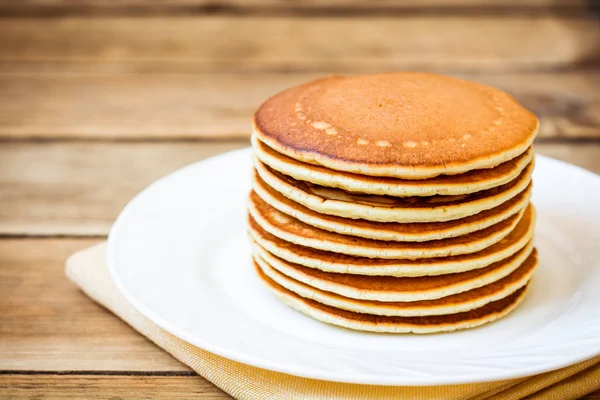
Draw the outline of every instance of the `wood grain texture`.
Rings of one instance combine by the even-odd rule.
[[[586,7],[588,3],[584,0],[508,0],[491,2],[487,0],[405,0],[401,1],[387,0],[368,1],[364,0],[296,0],[292,2],[283,0],[162,0],[149,2],[144,0],[123,0],[116,2],[109,2],[101,0],[80,0],[76,2],[67,2],[59,0],[0,0],[0,10],[11,15],[21,15],[46,13],[59,11],[65,13],[82,12],[86,11],[95,13],[112,12],[143,14],[149,12],[173,13],[178,11],[182,12],[199,12],[218,11],[225,12],[241,9],[258,8],[262,11],[275,10],[338,10],[342,9],[375,10],[437,10],[442,9],[446,11],[456,8],[499,9],[513,8],[519,10],[525,9],[544,10],[549,8],[554,9],[568,9]]]
[[[120,211],[135,194],[157,179],[177,169],[210,156],[248,145],[243,142],[188,143],[124,143],[120,144],[102,143],[17,143],[4,142],[0,144],[0,233],[11,234],[105,235]]]
[[[43,374],[29,375],[18,375],[9,374],[0,376],[0,398],[17,400],[39,398],[56,400],[79,399],[157,399],[186,399],[219,400],[232,398],[204,379],[196,376],[113,376],[91,375],[82,376],[72,375],[47,375]]]
[[[0,24],[0,61],[98,65],[113,64],[131,65],[163,71],[226,71],[302,70],[377,71],[394,69],[445,70],[517,70],[573,68],[582,64],[597,63],[600,44],[599,22],[591,17],[566,19],[556,16],[518,16],[513,18],[486,16],[474,18],[457,16],[363,17],[304,18],[288,17],[182,16],[178,17],[112,17],[18,18],[4,19]]]
[[[101,399],[154,399],[158,400],[167,399],[201,399],[206,400],[233,399],[209,382],[199,377],[161,377],[117,376],[77,376],[69,375],[65,376],[47,375],[0,375],[0,397],[14,400],[43,398],[52,400],[73,399],[79,399],[83,398],[92,400]],[[583,397],[579,400],[600,400],[600,391]]]
[[[180,167],[209,156],[248,145],[246,141],[222,143],[170,143],[166,142],[148,143],[102,143],[86,142],[64,143],[3,143],[0,147],[0,235],[106,235],[112,223],[124,205],[137,193],[156,179]],[[600,173],[600,143],[582,143],[568,145],[560,143],[541,143],[536,146],[536,152],[562,159]]]
[[[22,240],[2,239],[0,243],[0,328],[0,370],[71,371],[191,371],[140,335],[123,322],[85,296],[64,274],[64,262],[73,252],[90,246],[99,240]]]
[[[175,138],[209,138],[248,137],[251,129],[250,120],[254,110],[269,96],[286,88],[325,75],[320,73],[300,73],[278,74],[265,73],[233,74],[228,73],[208,74],[98,73],[25,71],[0,65],[0,137],[23,138],[110,138],[114,139]],[[600,137],[600,72],[543,73],[459,74],[454,75],[499,87],[509,92],[541,118],[540,137]]]

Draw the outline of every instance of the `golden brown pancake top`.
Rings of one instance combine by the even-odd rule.
[[[502,154],[515,151],[524,152],[532,141],[538,125],[537,118],[509,95],[499,90],[480,84],[446,76],[424,73],[399,72],[351,77],[329,77],[286,90],[268,99],[255,113],[254,126],[260,140],[281,153],[301,161],[322,164],[334,169],[362,172],[369,175],[390,175],[387,169],[435,170],[434,176],[447,169],[453,173],[471,170],[491,159],[496,160],[486,166],[494,166],[511,158],[501,158]],[[366,172],[365,167],[375,167],[377,171]]]

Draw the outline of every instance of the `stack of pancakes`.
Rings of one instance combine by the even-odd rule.
[[[418,73],[393,73],[345,78],[329,77],[286,90],[267,100],[255,113],[252,140],[254,155],[253,189],[249,203],[249,228],[256,271],[267,287],[292,308],[324,322],[363,331],[428,333],[476,327],[506,315],[523,300],[538,260],[533,244],[535,213],[529,201],[534,158],[531,146],[539,125],[535,116],[502,91],[476,83],[438,75]]]

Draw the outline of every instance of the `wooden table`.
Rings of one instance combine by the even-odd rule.
[[[349,0],[301,1],[257,0],[146,2],[131,0],[118,3],[89,0],[77,2],[0,0],[0,292],[0,398],[229,398],[226,394],[173,359],[88,298],[64,277],[64,261],[70,254],[105,239],[112,222],[129,199],[154,180],[182,166],[216,154],[248,145],[249,121],[253,109],[269,95],[284,87],[329,73],[351,73],[401,69],[416,69],[442,72],[486,82],[509,91],[541,117],[542,125],[536,152],[571,162],[600,174],[600,113],[599,24],[583,1],[520,0],[490,7],[484,0],[438,0],[369,3]],[[600,399],[600,392],[586,397]]]

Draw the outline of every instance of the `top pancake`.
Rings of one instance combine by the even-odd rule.
[[[521,155],[531,145],[538,128],[538,121],[533,114],[518,104],[514,98],[499,90],[480,84],[434,74],[404,72],[343,78],[339,77],[325,78],[289,89],[270,98],[256,111],[254,118],[254,129],[258,139],[276,151],[299,161],[324,166],[334,170],[377,176],[386,176],[407,179],[423,179],[445,174],[459,174],[475,169],[490,168]]]

